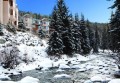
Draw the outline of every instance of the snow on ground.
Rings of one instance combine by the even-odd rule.
[[[92,80],[96,79],[100,79],[101,81],[101,77],[98,77],[98,75],[105,75],[107,79],[108,78],[111,78],[111,74],[115,71],[119,70],[118,69],[116,65],[114,60],[104,59],[106,58],[102,57],[112,53],[113,52],[105,50],[105,53],[102,52],[102,50],[100,50],[100,53],[96,55],[97,54],[90,54],[89,56],[85,57],[81,55],[77,54],[75,54],[72,58],[65,56],[67,55],[61,55],[63,56],[59,59],[55,57],[48,57],[46,52],[45,51],[48,45],[47,46],[46,40],[41,40],[37,37],[29,33],[16,32],[18,33],[15,35],[4,30],[6,36],[0,37],[0,39],[6,40],[6,43],[4,44],[0,44],[0,50],[4,50],[3,47],[3,46],[7,46],[12,43],[15,43],[17,46],[20,52],[19,55],[20,58],[23,59],[25,58],[29,61],[26,63],[22,61],[14,70],[5,69],[0,66],[0,80],[3,77],[9,80],[11,79],[8,77],[10,74],[14,74],[15,75],[20,74],[19,71],[23,71],[22,72],[35,69],[40,67],[44,69],[41,70],[47,70],[52,67],[58,67],[58,72],[61,71],[61,72],[65,70],[66,69],[78,69],[77,72],[82,72],[90,70],[92,70],[90,75],[91,79]],[[58,75],[58,74],[53,77],[55,78],[68,77],[72,77],[71,76],[64,74],[62,74]],[[0,83],[15,83],[13,82],[3,82],[1,81]],[[24,79],[20,80],[22,81],[16,82],[19,83],[23,83]],[[7,75],[4,73],[8,73]],[[26,82],[24,83],[28,83],[30,82]],[[27,79],[30,77],[26,78]],[[38,82],[33,82],[36,83]],[[110,83],[112,83],[111,81]]]
[[[90,80],[94,82],[95,81],[104,81],[105,79],[104,80],[102,76],[95,76],[90,79]]]
[[[120,83],[120,79],[114,79],[109,82],[107,83]]]
[[[9,81],[0,81],[0,83],[39,83],[39,80],[35,78],[28,76],[26,77],[21,80],[17,82]]]
[[[8,81],[0,81],[0,83],[16,83],[18,82]]]

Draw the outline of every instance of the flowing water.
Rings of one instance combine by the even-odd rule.
[[[59,72],[58,73],[57,69],[52,69],[54,70],[45,71],[33,70],[25,72],[20,76],[14,76],[10,77],[14,80],[12,81],[16,81],[20,80],[20,79],[25,77],[26,76],[30,76],[36,78],[38,78],[40,81],[40,83],[74,83],[74,81],[77,81],[75,83],[80,83],[84,82],[84,81],[89,79],[88,76],[89,78],[90,71],[83,72],[79,72],[76,70],[74,70],[70,69],[72,70],[67,70]],[[69,79],[70,78],[66,79],[57,79],[53,78],[55,75],[60,74],[64,74],[62,73],[69,75],[73,77]]]
[[[60,72],[56,71],[59,69],[52,69],[44,71],[38,70],[34,70],[23,72],[23,74],[18,76],[13,76],[11,77],[13,81],[18,81],[27,76],[31,76],[32,77],[37,78],[41,81],[38,83],[84,83],[85,81],[90,79],[91,75],[96,74],[94,75],[98,74],[107,75],[111,77],[111,72],[114,72],[111,70],[115,70],[111,68],[115,68],[115,64],[114,66],[111,62],[110,64],[111,61],[108,60],[108,57],[101,57],[101,60],[99,60],[103,62],[107,65],[106,66],[100,65],[96,65],[99,63],[95,61],[97,60],[96,59],[98,60],[98,58],[94,59],[94,60],[84,63],[82,63],[87,65],[86,66],[90,63],[91,63],[92,67],[94,64],[94,67],[93,68],[83,72],[81,72],[76,69],[67,69],[63,71],[58,71]],[[55,79],[54,76],[59,74],[66,74],[71,76],[71,78],[69,79]],[[105,71],[104,71],[101,70],[105,69]],[[108,69],[108,72],[105,72],[107,71]],[[86,64],[86,63],[89,63],[87,64]],[[98,70],[97,68],[98,66]],[[107,83],[106,81],[105,83]],[[96,71],[98,72],[95,72]]]

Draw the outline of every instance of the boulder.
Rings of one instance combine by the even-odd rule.
[[[114,77],[119,78],[120,78],[120,71],[116,71],[114,74]]]
[[[93,76],[90,80],[93,82],[99,82],[97,83],[101,82],[100,83],[104,80],[103,79],[101,76]]]
[[[120,79],[114,79],[109,82],[107,83],[120,83]]]
[[[60,64],[59,68],[62,69],[70,69],[70,67],[68,65],[64,64]]]
[[[71,79],[72,76],[65,74],[58,74],[60,75],[56,75],[52,78],[57,79]]]

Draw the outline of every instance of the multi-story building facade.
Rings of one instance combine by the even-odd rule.
[[[41,29],[46,33],[47,36],[49,33],[49,22],[47,18],[44,18],[40,20],[38,19],[33,19],[33,29],[37,31],[35,32],[39,32],[40,28]]]
[[[47,18],[43,18],[42,21],[41,28],[47,33],[45,34],[49,34],[49,20]]]
[[[33,18],[32,21],[33,28],[32,26],[32,28],[33,32],[38,33],[40,25],[41,25],[41,20]]]
[[[33,20],[32,15],[28,14],[25,14],[22,18],[26,28],[30,30],[31,30],[32,26],[33,28],[32,22],[32,18]]]
[[[18,27],[18,6],[17,8],[16,0],[0,0],[0,21],[1,23],[7,25],[5,24],[10,23],[16,27]]]

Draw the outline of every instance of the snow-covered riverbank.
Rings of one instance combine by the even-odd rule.
[[[77,54],[75,54],[72,58],[70,57],[65,56],[67,55],[62,55],[62,57],[58,59],[57,57],[49,57],[46,53],[45,51],[47,47],[47,44],[45,40],[41,40],[37,37],[29,33],[25,33],[19,32],[15,35],[4,30],[5,34],[4,36],[0,37],[2,39],[6,41],[4,44],[0,44],[0,51],[5,49],[3,49],[3,48],[8,46],[9,44],[14,43],[17,47],[19,50],[19,55],[18,55],[20,60],[20,64],[15,67],[15,69],[4,69],[1,65],[0,68],[0,80],[9,80],[9,81],[0,81],[0,83],[10,83],[10,79],[11,80],[12,79],[8,76],[13,75],[17,75],[23,73],[21,72],[37,69],[39,69],[43,71],[49,70],[51,68],[58,68],[57,72],[62,71],[69,69],[75,69],[77,74],[77,72],[80,72],[91,71],[89,76],[91,76],[88,78],[92,78],[88,81],[103,80],[101,81],[109,80],[113,79],[112,74],[116,71],[118,70],[116,63],[115,65],[115,60],[110,58],[104,58],[108,56],[113,52],[107,51],[106,50],[103,54],[101,50],[99,54],[90,54],[89,56],[85,57],[81,55]],[[64,77],[70,77],[72,80],[73,78],[73,76],[72,75],[68,75],[64,73],[62,74],[57,74],[52,78],[59,78],[57,79]],[[21,80],[22,81],[15,82],[11,82],[12,83],[33,83],[31,82],[24,82]],[[28,62],[21,61],[24,59],[28,60],[26,61]],[[32,82],[34,83],[38,83],[38,79],[36,82]],[[25,77],[25,79],[23,78],[25,81],[26,79]],[[84,83],[88,83],[90,82],[86,82]]]

